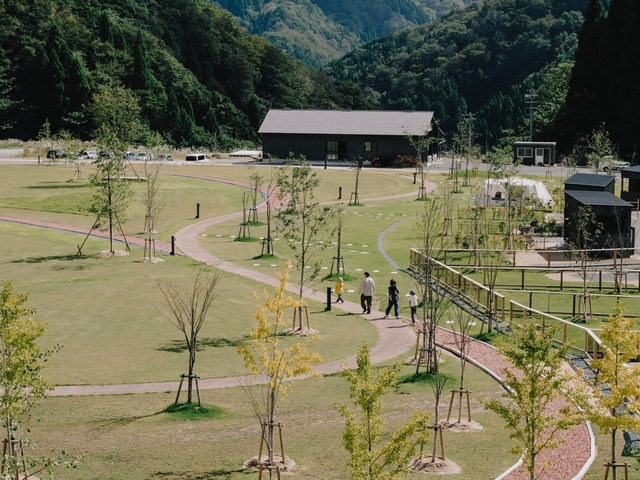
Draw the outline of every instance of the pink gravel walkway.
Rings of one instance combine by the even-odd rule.
[[[540,476],[540,480],[557,480],[580,479],[593,460],[591,433],[588,426],[583,423],[566,432],[559,432],[558,437],[567,440],[556,449],[545,451],[539,461],[549,463],[551,468]],[[200,221],[187,227],[176,234],[180,248],[186,255],[223,270],[248,277],[269,285],[275,285],[278,280],[273,277],[226,262],[212,255],[199,245],[198,237],[201,232],[213,225],[238,217],[240,212]],[[378,329],[380,340],[372,350],[372,360],[377,363],[393,358],[409,350],[415,343],[415,335],[403,322],[393,319],[384,319],[381,312],[373,311],[369,318]],[[90,386],[61,386],[48,393],[53,396],[70,395],[90,395],[177,391],[178,382],[158,382],[154,383]],[[502,378],[506,364],[505,360],[494,347],[471,338],[468,354],[469,361],[483,370],[499,382]],[[55,229],[87,235],[89,228],[46,221],[0,216],[0,221],[4,221]],[[250,382],[259,383],[263,380],[249,376],[200,380],[200,389],[233,387]],[[335,373],[342,370],[345,363],[352,369],[355,365],[355,355],[346,359],[329,362],[317,366],[316,371],[325,374]],[[437,342],[451,352],[458,353],[453,332],[439,328]],[[180,176],[221,182],[245,188],[252,188],[251,183],[200,175],[169,174],[175,176]],[[517,465],[498,478],[509,480],[527,480],[529,476],[524,467]],[[343,304],[332,306],[355,315],[360,313],[360,305],[347,301]],[[305,291],[304,296],[322,303],[327,299],[324,293],[310,290]],[[127,236],[129,243],[140,246],[144,246],[144,238]],[[156,250],[170,252],[170,244],[156,241]],[[416,195],[411,193],[366,200],[385,200]],[[105,233],[94,231],[92,235],[103,238],[109,238]],[[296,285],[290,285],[289,290],[296,292]]]
[[[592,440],[592,433],[585,421],[568,430],[556,433],[556,438],[564,440],[556,449],[546,450],[541,453],[538,459],[539,464],[548,463],[550,468],[535,478],[542,480],[559,480],[580,479],[594,460],[595,452]],[[508,365],[506,360],[495,347],[471,338],[468,353],[469,361],[483,370],[500,382]],[[439,328],[437,335],[437,342],[444,348],[458,355],[460,353],[455,342],[455,334],[450,330]],[[499,478],[507,480],[529,480],[529,475],[524,466],[519,466]],[[551,411],[557,411],[569,400],[565,399],[553,403],[550,407]]]

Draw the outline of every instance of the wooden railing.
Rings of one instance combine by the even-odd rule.
[[[428,260],[435,266],[432,271],[439,281],[461,294],[479,308],[488,309],[489,299],[492,294],[497,316],[511,325],[516,325],[536,317],[536,323],[543,332],[552,325],[557,325],[558,329],[554,335],[556,341],[564,344],[571,343],[573,349],[577,350],[587,357],[592,359],[597,357],[604,347],[601,340],[592,330],[556,316],[548,312],[544,312],[530,307],[513,300],[508,301],[508,312],[505,311],[506,305],[506,299],[504,295],[463,274],[439,261],[432,258]],[[418,249],[410,249],[410,266],[417,271],[421,271],[426,259],[423,253]]]

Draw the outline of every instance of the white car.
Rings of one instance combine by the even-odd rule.
[[[150,153],[144,152],[139,152],[136,156],[136,160],[142,161],[151,160],[152,160],[152,156]]]
[[[210,157],[206,154],[202,153],[193,153],[195,154],[190,154],[186,155],[185,161],[190,162],[190,161],[199,162],[208,162],[210,161]]]
[[[80,157],[84,158],[85,159],[97,159],[98,157],[98,155],[96,151],[94,150],[87,150],[80,153]]]

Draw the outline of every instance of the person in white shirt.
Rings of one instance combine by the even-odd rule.
[[[359,292],[361,301],[361,305],[363,309],[363,314],[370,314],[371,312],[372,297],[373,297],[375,290],[375,284],[373,280],[370,276],[369,272],[364,272],[365,277],[362,281],[359,288]]]
[[[409,303],[411,311],[411,315],[412,325],[415,325],[415,316],[417,312],[417,308],[419,303],[419,300],[413,289],[410,291],[409,298]]]

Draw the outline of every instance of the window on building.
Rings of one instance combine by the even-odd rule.
[[[326,159],[331,160],[337,160],[338,158],[338,142],[336,141],[327,141],[326,144]]]
[[[332,160],[347,159],[347,141],[326,141],[326,160]]]
[[[529,147],[525,148],[526,147],[518,147],[517,150],[517,157],[520,158],[531,158],[533,155],[533,149]]]
[[[378,150],[378,146],[377,142],[368,142],[366,141],[364,142],[365,152],[377,152]]]

